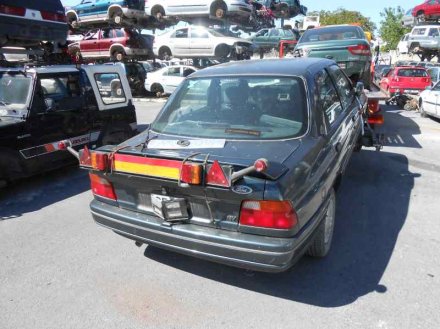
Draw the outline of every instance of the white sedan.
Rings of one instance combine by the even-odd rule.
[[[181,58],[217,58],[248,59],[252,54],[252,44],[249,40],[232,37],[228,37],[212,29],[195,26],[191,26],[169,31],[156,37],[153,46],[153,53],[161,59],[167,59],[171,56]]]
[[[145,11],[147,15],[155,16],[159,21],[165,16],[176,16],[180,18],[188,16],[190,17],[201,16],[214,17],[218,19],[222,19],[228,16],[235,16],[249,18],[251,15],[253,7],[247,0],[189,0],[185,1],[179,0],[149,0],[145,2]]]
[[[174,91],[185,78],[196,71],[198,69],[192,66],[180,65],[173,66],[165,67],[156,71],[148,73],[145,82],[145,88],[147,91],[155,93],[158,97],[164,94],[170,94],[174,92]]]
[[[438,82],[431,88],[429,88],[421,92],[419,99],[419,105],[420,111],[422,116],[430,116],[440,118],[440,82]]]

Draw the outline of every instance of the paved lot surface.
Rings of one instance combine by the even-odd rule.
[[[210,263],[149,247],[137,248],[132,242],[96,225],[90,215],[87,205],[92,198],[86,173],[75,168],[70,168],[28,180],[0,193],[0,329],[75,328],[372,328],[438,328],[440,321],[440,263],[438,255],[440,248],[440,123],[411,112],[403,112],[394,107],[387,107],[385,131],[388,144],[382,152],[364,151],[354,155],[338,195],[337,222],[333,247],[327,259],[317,260],[305,257],[289,272],[279,275],[254,273]],[[145,124],[153,119],[162,103],[137,103],[139,122]]]

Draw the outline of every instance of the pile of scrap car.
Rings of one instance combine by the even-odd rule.
[[[75,57],[101,57],[122,62],[110,65],[38,65],[0,68],[0,185],[4,186],[16,180],[61,166],[75,157],[83,168],[88,170],[94,199],[90,206],[95,222],[141,245],[147,244],[212,261],[253,270],[276,272],[287,270],[306,253],[316,257],[325,257],[330,250],[335,224],[336,193],[352,153],[364,146],[381,148],[381,140],[371,127],[382,120],[375,107],[382,96],[364,93],[364,85],[372,87],[370,68],[372,53],[363,29],[355,25],[332,26],[307,30],[296,46],[296,58],[259,61],[239,61],[217,64],[216,60],[230,54],[246,59],[245,43],[234,44],[235,49],[208,45],[206,38],[225,38],[215,30],[199,26],[211,20],[258,19],[261,23],[273,16],[286,17],[305,11],[298,1],[191,1],[185,3],[191,22],[198,24],[172,30],[167,43],[154,42],[152,50],[166,58],[184,52],[178,42],[193,36],[200,37],[199,47],[207,47],[208,56],[199,55],[197,46],[180,57],[197,58],[209,66],[199,71],[183,62],[181,70],[167,61],[166,75],[183,77],[175,91],[158,88],[160,74],[150,88],[157,93],[173,93],[155,120],[141,133],[137,135],[136,115],[130,88],[140,84],[128,80],[125,73],[133,69],[125,59],[148,54],[126,49],[127,45],[144,51],[143,38],[136,30],[147,26],[164,27],[184,18],[180,1],[117,1],[85,0],[64,12],[59,1],[45,1],[45,8],[39,8],[36,1],[0,1],[2,46],[38,47],[43,42],[62,48],[68,30],[85,31],[77,49],[72,42]],[[2,17],[14,17],[32,20],[32,31],[15,31]],[[150,70],[155,63],[134,63]],[[91,41],[92,45],[84,51],[80,43]],[[49,2],[55,3],[52,11],[46,6]]]

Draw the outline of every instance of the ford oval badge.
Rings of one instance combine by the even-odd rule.
[[[249,194],[251,194],[253,192],[252,188],[251,188],[247,186],[241,185],[237,185],[232,188],[232,191],[235,193],[244,195]]]

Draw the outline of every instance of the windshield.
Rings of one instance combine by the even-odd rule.
[[[218,77],[191,79],[186,80],[166,105],[152,126],[153,130],[159,133],[188,137],[205,138],[239,139],[254,140],[295,138],[303,135],[307,130],[308,117],[307,112],[307,99],[303,80],[297,77],[241,77]]]
[[[360,34],[359,30],[355,27],[347,26],[340,26],[342,27],[323,28],[311,29],[306,31],[303,35],[300,41],[301,43],[305,42],[328,41],[339,40],[362,39],[365,37]]]
[[[21,115],[14,110],[20,110],[26,107],[32,79],[31,77],[27,77],[18,72],[0,72],[0,108],[1,110],[0,115],[2,116],[15,115],[13,114]]]
[[[426,70],[422,69],[400,69],[397,75],[400,77],[427,77],[428,75]]]

